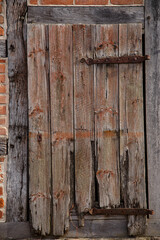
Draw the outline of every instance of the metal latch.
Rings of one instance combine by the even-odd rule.
[[[114,57],[109,57],[100,59],[96,59],[88,58],[87,59],[83,58],[79,61],[82,63],[86,63],[87,65],[102,64],[122,64],[137,63],[141,63],[145,61],[146,60],[150,60],[150,56],[148,55],[144,55],[146,56],[130,56]]]
[[[107,209],[101,209],[93,208],[93,209],[88,210],[89,214],[94,215],[108,215],[106,216],[115,215],[152,215],[154,214],[153,210],[146,209],[132,208],[123,208]]]

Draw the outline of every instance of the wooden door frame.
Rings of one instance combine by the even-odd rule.
[[[17,234],[21,237],[30,237],[28,221],[29,219],[28,215],[29,211],[27,199],[28,199],[28,187],[27,183],[28,175],[28,109],[27,62],[26,39],[27,34],[26,21],[26,12],[31,19],[27,22],[33,23],[33,16],[32,12],[36,11],[38,15],[38,9],[43,7],[27,7],[27,0],[6,0],[7,4],[8,39],[8,67],[9,87],[10,91],[9,96],[9,133],[8,156],[7,179],[7,223],[0,223],[0,237],[6,237],[11,236],[16,238]],[[160,169],[159,156],[159,147],[157,143],[160,141],[160,128],[159,121],[160,111],[158,101],[158,96],[160,93],[159,81],[160,73],[158,61],[160,45],[160,34],[158,22],[160,19],[160,4],[159,0],[145,0],[145,13],[142,18],[138,11],[133,14],[128,10],[135,7],[103,7],[104,15],[104,23],[126,23],[131,22],[136,19],[143,18],[140,22],[143,22],[145,27],[145,53],[151,55],[151,60],[145,65],[146,79],[146,120],[148,169],[148,178],[149,208],[155,209],[155,215],[148,220],[148,225],[146,233],[147,236],[156,236],[160,235],[160,212],[157,211],[160,209],[160,199],[159,201],[160,190],[157,186],[160,182],[160,176],[157,171]],[[86,11],[79,11],[77,19],[85,19],[89,24],[93,23],[93,18],[87,14],[87,8],[89,14],[92,10],[97,22],[99,23],[97,12],[98,7],[87,7],[83,7]],[[46,7],[46,11],[51,11],[49,16],[53,16],[53,12],[57,13],[56,20],[58,15],[58,9],[68,8],[72,9],[77,7]],[[106,10],[110,12],[114,18],[107,18]],[[48,19],[48,23],[53,23],[53,17]],[[61,14],[59,21],[64,20]],[[119,13],[116,15],[117,9]],[[155,177],[155,170],[157,174]],[[11,222],[17,222],[12,224]],[[16,226],[16,232],[14,230]]]

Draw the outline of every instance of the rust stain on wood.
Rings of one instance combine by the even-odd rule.
[[[106,113],[107,112],[113,115],[116,115],[114,114],[118,115],[118,112],[114,109],[112,107],[108,107],[103,109],[102,107],[100,110],[96,110],[95,113],[96,114],[102,115]]]
[[[96,46],[95,49],[97,51],[104,49],[105,48],[111,47],[110,46],[114,48],[114,49],[117,48],[118,48],[118,46],[115,42],[111,41],[104,41],[102,42],[97,44],[97,48]]]
[[[43,111],[38,104],[37,104],[30,114],[29,113],[29,117],[33,116],[32,117],[41,113],[43,113]]]
[[[37,200],[37,199],[41,199],[39,198],[46,199],[50,199],[50,197],[48,197],[43,193],[38,192],[38,193],[30,195],[31,201],[32,202],[38,201]]]
[[[54,192],[54,196],[56,199],[60,199],[64,198],[65,194],[65,191],[61,190],[60,191]]]
[[[116,174],[112,171],[108,170],[98,170],[96,173],[98,179],[100,180],[101,179],[107,174],[108,179],[110,176],[114,177],[115,175]]]
[[[28,54],[28,57],[32,57],[36,55],[34,54],[40,53],[45,54],[45,51],[43,49],[39,48],[40,49],[33,49],[33,51]]]

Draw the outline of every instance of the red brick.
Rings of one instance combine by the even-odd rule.
[[[6,119],[4,118],[0,118],[0,125],[5,125],[6,123]]]
[[[0,187],[0,194],[2,197],[3,193],[3,187]]]
[[[0,24],[3,24],[4,22],[4,17],[0,15]]]
[[[1,26],[0,29],[0,36],[4,36],[4,30]]]
[[[0,64],[0,73],[5,73],[5,64]]]
[[[34,5],[38,5],[38,0],[30,0],[30,4]]]
[[[4,135],[3,136],[7,135],[7,133],[6,128],[0,127],[0,135]]]
[[[6,115],[6,106],[0,106],[0,115]]]
[[[0,157],[0,162],[4,162],[5,158],[4,157]]]
[[[111,0],[111,4],[118,5],[124,5],[139,4],[143,4],[143,0]]]
[[[75,4],[78,5],[107,5],[108,4],[108,0],[76,0]]]
[[[6,98],[6,96],[4,95],[0,95],[0,104],[6,104],[7,103]]]
[[[0,198],[0,208],[3,208],[4,206],[4,202],[3,198]]]
[[[73,0],[41,0],[41,4],[44,5],[73,5]]]
[[[0,183],[3,183],[4,181],[4,175],[2,174],[0,174]]]
[[[3,212],[1,211],[0,211],[0,218],[1,220],[3,216]]]
[[[6,86],[4,85],[0,85],[0,93],[6,93]],[[0,103],[1,103],[1,102],[0,101]]]
[[[0,75],[0,83],[5,83],[5,75]]]
[[[6,61],[7,60],[1,59],[0,58],[0,63],[5,63]]]

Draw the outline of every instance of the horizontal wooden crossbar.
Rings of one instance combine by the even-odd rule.
[[[154,214],[153,210],[146,209],[130,208],[125,208],[109,209],[98,209],[94,208],[90,210],[89,209],[89,213],[92,215],[109,215],[107,216],[112,215],[152,215]]]
[[[133,23],[142,23],[144,26],[144,7],[104,7],[106,6],[100,7],[86,7],[88,6],[82,7],[70,7],[58,7],[60,6],[54,7],[51,6],[47,7],[48,6],[43,7],[39,6],[39,7],[30,6],[29,8],[28,6],[28,23],[40,23],[44,24],[48,23],[59,24],[110,24]]]

